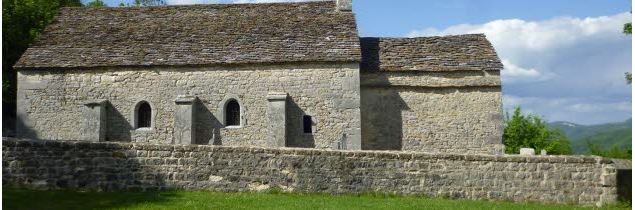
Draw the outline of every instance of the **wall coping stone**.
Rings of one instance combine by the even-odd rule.
[[[94,99],[92,100],[88,100],[84,102],[84,105],[87,106],[100,106],[108,102],[108,100],[106,99]]]
[[[178,95],[176,99],[175,98],[175,103],[178,104],[190,104],[194,102],[197,98],[196,96],[182,95]]]
[[[528,163],[552,163],[575,164],[583,163],[588,164],[616,164],[613,159],[596,156],[592,156],[574,155],[570,156],[558,155],[534,156],[509,155],[467,154],[432,153],[405,151],[393,151],[357,150],[353,151],[322,149],[300,148],[271,148],[209,145],[181,145],[138,143],[110,142],[92,142],[65,140],[42,140],[20,139],[9,137],[3,137],[2,142],[3,146],[28,147],[58,147],[66,149],[71,149],[75,148],[80,149],[84,148],[105,149],[135,149],[151,151],[203,152],[222,152],[226,151],[241,152],[248,152],[254,154],[295,155],[318,155],[339,156],[343,158],[350,157],[357,157],[373,159],[378,158],[384,159],[405,160],[418,160],[435,159],[456,160],[479,161],[513,162]]]
[[[267,100],[271,101],[282,100],[286,100],[288,96],[288,94],[284,92],[269,92],[267,96]]]

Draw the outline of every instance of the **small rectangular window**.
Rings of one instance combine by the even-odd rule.
[[[304,115],[303,118],[303,129],[304,133],[313,133],[312,130],[312,117],[308,115]]]

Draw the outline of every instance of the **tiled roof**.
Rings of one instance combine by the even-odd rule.
[[[293,62],[359,62],[361,55],[355,19],[352,13],[336,11],[334,1],[316,2],[253,4],[226,4],[206,5],[110,8],[63,8],[60,13],[46,29],[37,42],[29,48],[15,66],[19,68],[61,67],[136,66],[162,65],[167,66],[221,64],[272,63]]]
[[[361,70],[366,72],[373,71],[445,71],[468,70],[501,70],[503,66],[490,42],[486,39],[485,35],[479,34],[469,34],[465,35],[445,36],[410,38],[361,38],[362,55]]]

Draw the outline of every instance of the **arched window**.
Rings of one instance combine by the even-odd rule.
[[[136,127],[139,128],[147,128],[151,127],[152,113],[151,107],[148,102],[144,101],[141,101],[137,106],[136,114],[137,118],[137,122]]]
[[[226,126],[239,126],[240,124],[240,107],[239,103],[235,100],[234,99],[230,99],[227,103],[225,110],[225,118]]]
[[[303,118],[303,132],[307,134],[313,133],[312,126],[312,120],[311,116],[307,115],[304,115]]]

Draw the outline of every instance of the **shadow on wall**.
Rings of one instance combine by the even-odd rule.
[[[201,100],[196,100],[195,104],[196,114],[196,144],[211,145],[223,145],[222,138],[220,131],[224,126],[220,119],[217,118],[207,107]],[[307,113],[289,96],[287,103],[287,138],[286,147],[315,148],[315,142],[314,135],[305,133],[302,126],[303,118]]]
[[[361,104],[360,108],[361,116],[362,150],[402,150],[403,146],[403,127],[402,110],[408,110],[410,109],[399,94],[399,90],[393,87],[378,86],[374,87],[370,86],[362,86],[360,97]],[[380,65],[379,60],[379,39],[375,38],[360,38],[362,50],[362,60],[360,66],[361,74],[371,74],[376,73],[380,78],[377,80],[383,80],[378,84],[388,84],[388,80],[386,76],[382,74],[378,74]]]
[[[16,117],[16,103],[14,100],[10,102],[7,100],[2,99],[2,104],[3,115],[2,124],[2,136],[5,137],[14,137],[16,134],[16,130],[17,126],[16,121],[18,117]]]
[[[123,208],[147,202],[163,202],[171,197],[155,191],[168,189],[172,186],[163,180],[169,180],[170,174],[160,167],[152,167],[165,163],[163,158],[146,159],[143,164],[139,162],[138,155],[144,155],[129,147],[132,145],[98,144],[83,142],[37,141],[3,141],[3,187],[18,189],[30,189],[51,195],[58,193],[50,190],[63,190],[67,193],[74,194],[70,191],[149,191],[144,193],[136,193],[135,200],[115,195],[119,193],[101,193],[105,195],[82,203],[82,209],[105,208]],[[8,195],[8,199],[35,199],[39,196],[48,196],[36,194],[30,191],[11,190],[19,193]],[[79,202],[74,198],[74,206]],[[42,206],[43,210],[51,206]],[[80,199],[85,196],[72,197]],[[98,149],[99,153],[91,152]],[[43,154],[57,154],[55,155],[41,155]],[[36,172],[42,170],[49,172]],[[181,170],[177,167],[173,170]]]
[[[364,150],[402,150],[403,146],[403,126],[402,111],[410,109],[403,100],[396,89],[381,87],[362,87],[361,94],[361,104],[362,148]]]
[[[14,131],[17,133],[12,133],[12,131],[7,131],[3,130],[3,136],[7,135],[8,136],[16,136],[21,138],[38,139],[39,139],[39,137],[36,131],[34,130],[23,121],[23,117],[17,116],[14,121],[16,130]],[[5,132],[11,132],[9,133],[4,134],[6,133]]]
[[[632,169],[617,169],[617,181],[617,188],[618,200],[630,203],[632,203]]]
[[[133,141],[132,140],[130,131],[134,129],[130,123],[118,109],[113,106],[109,103],[107,106],[107,117],[108,121],[107,126],[108,133],[107,131],[106,141],[129,142]]]
[[[194,105],[195,109],[196,139],[196,144],[205,144],[222,145],[220,130],[223,126],[222,124],[200,100],[196,100]],[[107,109],[108,123],[107,141],[126,142],[132,142],[131,132],[134,128],[126,117],[115,107],[109,104]]]
[[[292,97],[288,97],[287,104],[287,139],[286,146],[289,147],[312,148],[315,148],[315,141],[313,133],[304,133],[303,124],[303,117],[308,114],[296,103]],[[313,124],[316,122],[314,120],[311,125],[313,129],[314,128]]]
[[[222,138],[220,134],[220,129],[224,126],[213,114],[205,105],[200,99],[195,101],[195,110],[196,116],[195,122],[196,128],[196,144],[222,145]]]

